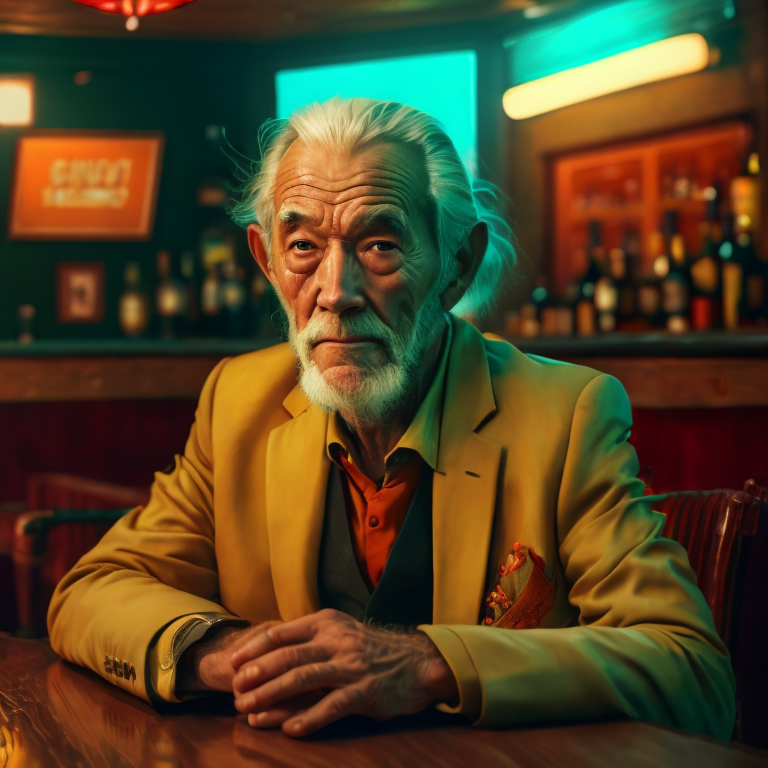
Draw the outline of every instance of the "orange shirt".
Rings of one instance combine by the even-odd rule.
[[[446,366],[452,338],[452,328],[449,322],[432,382],[408,429],[386,458],[385,476],[378,482],[367,477],[355,463],[347,447],[347,437],[336,415],[329,418],[326,440],[326,451],[329,458],[342,469],[342,483],[353,548],[360,571],[369,588],[374,589],[381,578],[389,556],[424,472],[437,469],[438,452]]]
[[[417,452],[409,450],[400,451],[407,456],[397,463],[395,471],[387,473],[380,483],[368,478],[347,456],[343,450],[337,450],[338,464],[343,471],[342,484],[353,546],[357,563],[370,590],[376,587],[382,575],[391,550],[400,531],[426,465]]]

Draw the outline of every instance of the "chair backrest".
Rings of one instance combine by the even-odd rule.
[[[741,491],[708,491],[704,492],[683,492],[667,494],[660,500],[652,503],[653,508],[667,516],[662,535],[680,542],[687,551],[692,568],[696,572],[698,584],[713,613],[717,630],[728,644],[738,609],[734,604],[738,555],[743,536],[752,536],[757,532],[762,503],[759,499]]]
[[[762,486],[753,479],[748,479],[744,485],[744,491],[749,494],[758,498],[763,502],[768,504],[768,486]]]
[[[42,510],[56,508],[81,509],[96,509],[108,507],[121,507],[130,508],[144,504],[148,498],[148,489],[103,482],[64,473],[48,472],[50,473],[31,473],[25,476],[25,501],[27,510]]]
[[[675,492],[652,501],[652,507],[667,516],[662,535],[677,540],[685,547],[700,587],[713,613],[716,627],[729,649],[736,678],[737,718],[734,739],[761,748],[768,747],[765,724],[765,693],[768,682],[768,667],[765,663],[764,651],[768,635],[766,595],[766,545],[768,541],[768,507],[760,498],[741,491]]]
[[[13,540],[12,553],[18,619],[16,633],[22,636],[32,637],[45,635],[45,617],[50,598],[56,585],[82,555],[94,547],[119,516],[147,502],[149,490],[101,482],[62,473],[36,473],[26,477],[26,504],[29,511],[16,518]]]

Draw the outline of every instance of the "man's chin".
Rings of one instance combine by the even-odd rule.
[[[366,370],[356,365],[343,364],[330,367],[321,373],[323,380],[328,387],[338,393],[344,395],[351,395],[358,392],[370,375]]]

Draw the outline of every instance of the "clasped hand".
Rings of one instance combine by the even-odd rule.
[[[231,683],[237,709],[248,716],[249,725],[259,728],[281,727],[287,735],[305,736],[347,715],[359,714],[382,720],[420,711],[433,702],[451,699],[457,695],[455,679],[443,657],[426,634],[419,632],[402,633],[365,625],[345,614],[331,610],[323,610],[287,623],[272,623],[235,632],[226,644],[229,650],[236,649],[228,658],[234,673]],[[228,649],[219,647],[216,652],[221,657]]]

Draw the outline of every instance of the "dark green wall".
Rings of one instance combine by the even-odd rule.
[[[0,340],[16,337],[16,307],[26,302],[36,306],[38,338],[110,337],[119,335],[115,302],[121,289],[123,264],[131,259],[141,261],[144,274],[153,275],[156,250],[168,247],[176,260],[181,250],[196,248],[202,220],[194,201],[197,184],[203,175],[228,168],[217,145],[205,139],[205,126],[224,125],[233,144],[253,157],[255,150],[255,131],[259,124],[274,114],[274,71],[289,67],[471,47],[478,51],[479,98],[479,151],[481,174],[502,185],[499,138],[502,124],[503,52],[498,25],[480,24],[321,40],[288,41],[262,45],[195,42],[172,42],[0,36],[0,73],[31,73],[35,79],[36,128],[161,130],[166,138],[153,239],[144,243],[8,241],[7,236],[8,203],[16,143],[22,129],[0,126]],[[106,266],[105,320],[98,324],[57,324],[55,317],[55,277],[57,261],[103,261]],[[74,85],[73,76],[79,69],[93,72],[92,82],[84,86]]]

